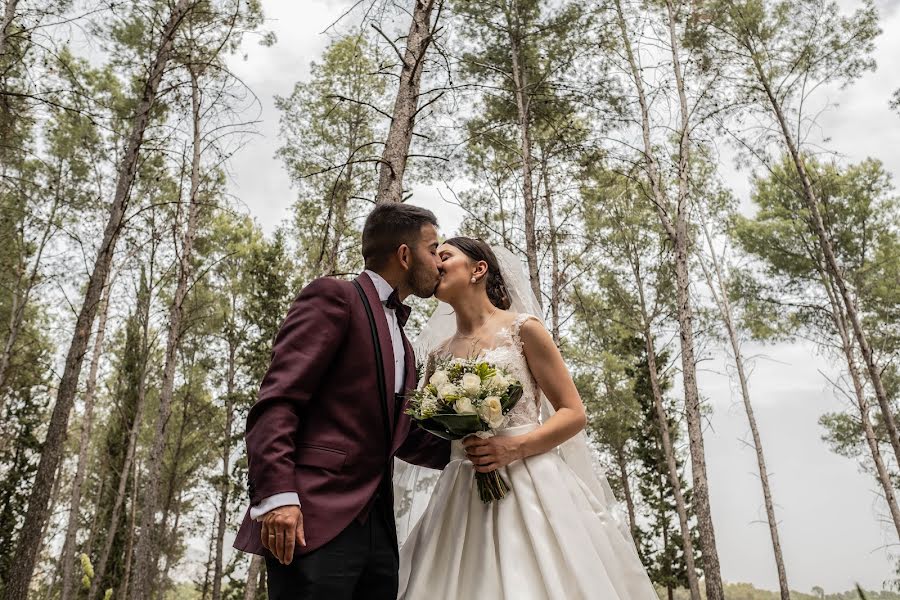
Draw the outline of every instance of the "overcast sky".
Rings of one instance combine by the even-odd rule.
[[[822,431],[817,422],[822,413],[842,409],[847,403],[833,392],[825,377],[835,379],[839,370],[805,343],[749,347],[745,351],[754,357],[751,391],[768,461],[790,587],[806,593],[816,584],[828,591],[844,591],[859,581],[864,587],[878,588],[893,575],[891,550],[900,551],[873,479],[858,472],[857,465],[830,452],[820,438]],[[262,0],[269,28],[277,34],[279,43],[267,49],[252,42],[245,43],[246,60],[236,60],[233,66],[262,102],[260,133],[233,159],[231,190],[269,232],[284,219],[295,195],[280,161],[276,159],[278,116],[272,96],[289,94],[295,82],[308,77],[310,62],[318,58],[329,39],[320,33],[344,11],[345,2],[321,0]],[[731,582],[750,582],[762,588],[778,589],[753,451],[740,399],[725,372],[723,353],[715,351],[701,366],[700,386],[714,410],[705,437],[713,515],[724,580]],[[900,171],[900,116],[888,110],[888,98],[900,84],[900,1],[881,2],[882,30],[875,56],[880,67],[848,89],[824,92],[831,109],[820,116],[820,137],[845,160],[857,161],[869,156],[881,159],[897,181]],[[435,189],[416,189],[413,200],[436,211],[445,234],[450,234],[462,218],[459,209],[443,203]],[[728,184],[747,206],[748,173],[738,171],[726,159],[721,167]]]

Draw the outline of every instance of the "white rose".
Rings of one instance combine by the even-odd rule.
[[[476,410],[472,402],[469,398],[465,397],[461,397],[456,400],[454,405],[455,411],[459,414],[476,414]]]
[[[458,390],[454,384],[450,383],[444,383],[443,385],[439,386],[437,390],[437,394],[440,399],[445,399],[449,396],[453,396],[458,395]]]
[[[478,396],[481,391],[481,380],[479,376],[473,373],[467,373],[462,376],[461,386],[464,391],[471,396]]]
[[[505,392],[509,386],[509,382],[502,373],[498,372],[488,381],[488,385],[491,390],[498,392]]]
[[[449,378],[447,372],[443,370],[438,370],[429,378],[429,383],[437,388],[449,383]]]
[[[491,428],[496,428],[502,425],[504,418],[502,411],[501,399],[496,396],[489,396],[483,401],[479,409],[479,415],[484,421],[488,423]]]

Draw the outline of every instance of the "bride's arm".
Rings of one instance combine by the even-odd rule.
[[[585,427],[586,419],[583,403],[560,353],[548,331],[537,321],[529,319],[522,326],[520,332],[524,352],[529,368],[537,383],[557,412],[535,430],[527,434],[507,437],[499,436],[486,439],[470,438],[463,442],[469,457],[478,472],[488,472],[507,465],[516,460],[549,451],[575,435]]]

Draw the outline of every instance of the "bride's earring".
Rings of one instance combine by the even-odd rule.
[[[472,276],[470,281],[471,281],[472,285],[473,284],[477,283],[477,280],[475,276]]]

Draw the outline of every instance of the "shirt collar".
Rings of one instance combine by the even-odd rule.
[[[383,303],[387,301],[393,291],[392,286],[381,276],[376,272],[366,269],[364,272],[369,276],[372,281],[379,296],[379,300]]]

